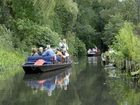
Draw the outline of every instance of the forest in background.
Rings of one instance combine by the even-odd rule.
[[[31,48],[35,46],[37,47],[41,46],[45,46],[50,43],[52,47],[57,47],[59,42],[61,38],[66,38],[70,49],[69,52],[71,55],[78,56],[85,55],[87,49],[93,47],[95,45],[99,48],[104,52],[110,47],[112,47],[118,52],[115,56],[115,58],[120,59],[127,59],[133,60],[137,63],[139,63],[140,55],[139,57],[140,46],[139,42],[140,26],[139,24],[140,20],[140,0],[0,0],[0,58],[2,58],[4,54],[11,56],[11,52],[16,59],[10,59],[14,62],[19,60],[22,61],[23,57],[18,56],[19,53],[23,54],[26,52],[30,52]],[[2,69],[8,66],[4,63],[9,59],[7,58],[0,61],[0,70],[4,70]]]
[[[140,16],[139,10],[140,6],[140,0],[112,0],[114,1],[106,0],[0,0],[0,20],[1,30],[8,30],[7,34],[8,41],[12,41],[12,47],[17,48],[23,51],[28,51],[33,46],[46,46],[46,44],[50,44],[53,46],[57,46],[61,38],[66,38],[70,47],[70,52],[74,55],[84,54],[86,49],[96,46],[103,50],[107,50],[108,46],[114,42],[115,38],[119,31],[122,27],[125,21],[131,22],[136,25],[138,25]],[[1,31],[1,37],[5,36]],[[137,27],[137,33],[139,30]]]

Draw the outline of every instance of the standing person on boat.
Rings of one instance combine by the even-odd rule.
[[[68,46],[66,42],[66,39],[64,39],[60,41],[59,44],[59,48],[64,51],[68,51]]]
[[[63,46],[63,51],[68,51],[69,47],[68,49],[68,44],[66,43],[66,39],[63,39],[63,44],[62,42]]]
[[[59,44],[60,49],[62,50],[63,57],[64,59],[65,57],[64,62],[68,62],[69,58],[68,48],[69,50],[68,45],[66,42],[66,39],[63,39]]]
[[[59,48],[62,49],[63,49],[64,45],[63,47],[63,41],[61,39],[59,43]]]

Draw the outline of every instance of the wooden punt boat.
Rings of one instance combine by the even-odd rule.
[[[41,80],[48,79],[52,78],[61,74],[68,74],[66,73],[71,72],[71,67],[67,67],[67,68],[56,70],[42,73],[36,74],[25,74],[23,78],[23,79],[28,81],[29,80]]]
[[[39,65],[30,64],[26,64],[22,65],[23,68],[26,74],[39,73],[41,73],[49,71],[63,69],[71,66],[72,65],[72,61],[70,61],[66,63],[62,63],[48,64],[41,65],[37,66]]]
[[[88,53],[87,55],[88,57],[99,56],[102,54],[98,53]]]

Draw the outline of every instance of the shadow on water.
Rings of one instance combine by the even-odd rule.
[[[0,87],[1,98],[0,99],[0,105],[139,105],[139,98],[140,94],[138,93],[130,87],[130,83],[129,79],[121,77],[121,75],[119,78],[115,78],[114,72],[115,74],[116,72],[117,71],[112,71],[106,70],[101,66],[101,62],[100,57],[84,57],[79,59],[74,63],[73,64],[72,68],[68,68],[63,70],[59,70],[36,75],[36,74],[25,75],[22,73],[18,74],[14,77],[9,80],[4,81],[0,81],[1,86]]]

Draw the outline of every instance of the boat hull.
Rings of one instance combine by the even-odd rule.
[[[100,54],[87,54],[88,57],[96,56],[100,56]]]
[[[67,68],[56,70],[42,73],[36,74],[25,74],[23,79],[26,80],[41,80],[53,78],[53,77],[58,76],[58,75],[63,73],[64,75],[66,72],[70,72],[71,71],[71,67],[67,67]]]
[[[33,65],[22,65],[23,68],[26,74],[40,73],[46,72],[49,71],[63,69],[71,66],[72,63],[70,62],[71,63],[66,63],[52,64],[47,64],[39,66]]]

